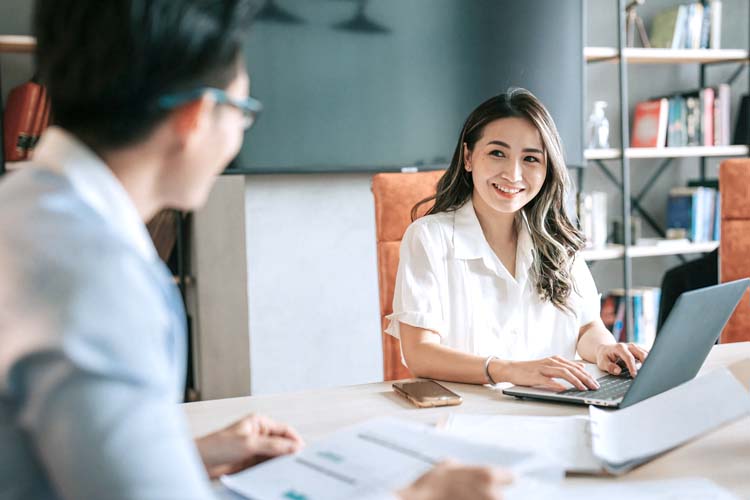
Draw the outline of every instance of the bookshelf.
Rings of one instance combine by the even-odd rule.
[[[748,155],[749,149],[747,145],[731,145],[727,146],[705,146],[683,147],[643,148],[625,148],[624,153],[627,158],[638,159],[677,158],[695,157],[699,158],[716,157],[740,157]],[[584,151],[584,158],[587,160],[609,160],[620,159],[623,153],[620,148],[610,148],[608,149],[588,149]]]
[[[618,36],[615,46],[586,46],[582,54],[588,67],[593,64],[606,66],[597,71],[613,71],[617,79],[616,94],[619,98],[619,104],[612,104],[610,121],[619,125],[619,148],[584,150],[584,158],[589,163],[599,166],[616,188],[616,192],[621,198],[621,227],[630,228],[632,214],[637,210],[642,216],[643,220],[660,233],[654,218],[647,217],[641,204],[642,197],[675,159],[698,158],[701,181],[706,179],[706,158],[743,157],[750,155],[749,145],[645,148],[630,148],[630,129],[631,97],[629,91],[629,73],[634,65],[670,65],[675,67],[675,74],[684,73],[679,65],[696,67],[695,81],[700,89],[709,86],[706,69],[718,65],[738,65],[730,83],[750,65],[750,46],[742,47],[746,42],[740,41],[740,47],[713,49],[671,49],[626,47],[626,7],[629,0],[612,0],[616,8],[617,25],[612,27]],[[651,245],[639,245],[631,241],[630,231],[625,231],[621,236],[622,245],[611,244],[599,249],[583,250],[581,254],[587,262],[620,260],[622,264],[622,282],[627,294],[633,287],[633,259],[672,255],[679,256],[712,252],[719,246],[719,242],[686,243],[670,242]],[[658,168],[648,169],[638,167],[637,174],[647,176],[640,193],[631,192],[631,160],[640,163],[650,159],[661,159]],[[626,330],[632,333],[630,306],[626,300],[625,309]],[[674,0],[663,8],[687,3],[691,0]],[[733,13],[724,8],[724,25]],[[583,183],[583,173],[579,173],[579,180]],[[736,119],[733,113],[732,128]],[[675,93],[685,89],[675,88]],[[736,85],[731,92],[738,92]],[[619,168],[609,169],[608,165]],[[740,15],[746,25],[747,20]]]
[[[629,247],[628,253],[631,258],[652,257],[657,256],[678,255],[704,253],[710,252],[719,247],[719,241],[710,241],[712,242],[692,243],[668,243],[656,245],[634,245]],[[586,261],[612,260],[624,257],[625,253],[625,245],[611,244],[601,249],[589,249],[581,251],[580,253]]]
[[[727,63],[747,62],[750,56],[748,50],[738,49],[670,49],[648,48],[623,48],[624,58],[628,64],[680,64],[693,63],[704,64]],[[609,62],[614,63],[619,62],[620,58],[618,48],[612,47],[584,47],[584,58],[586,62]]]
[[[35,38],[30,36],[10,35],[0,35],[0,53],[31,53],[35,50],[36,44]]]

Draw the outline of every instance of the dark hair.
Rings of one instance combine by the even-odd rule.
[[[36,0],[33,18],[34,32],[37,39],[36,62],[40,81],[48,87],[54,123],[70,131],[94,148],[117,148],[143,140],[168,113],[156,105],[159,96],[203,86],[226,88],[237,75],[240,68],[243,33],[254,10],[252,3],[242,0]]]
[[[546,178],[540,191],[522,210],[518,215],[517,223],[527,224],[535,249],[534,270],[537,291],[542,300],[550,300],[557,308],[568,309],[567,300],[573,288],[570,269],[575,253],[583,247],[583,237],[566,214],[564,204],[570,181],[565,164],[561,141],[553,120],[544,105],[529,91],[521,88],[512,88],[506,92],[491,98],[478,106],[466,119],[449,167],[438,183],[436,195],[420,201],[412,210],[412,220],[416,218],[422,205],[434,200],[433,206],[428,210],[428,214],[455,210],[463,205],[473,194],[472,174],[465,169],[464,146],[471,152],[482,135],[486,125],[498,119],[513,117],[526,119],[537,128],[544,146],[547,163]]]

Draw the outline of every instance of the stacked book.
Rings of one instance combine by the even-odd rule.
[[[720,236],[720,197],[716,189],[707,187],[677,187],[670,190],[667,203],[667,238],[676,239],[686,238],[695,243],[700,242],[718,241]]]
[[[579,192],[577,196],[577,212],[579,228],[584,236],[586,248],[602,248],[606,247],[607,241],[607,194],[603,192]]]
[[[3,118],[3,130],[4,136],[3,141],[5,161],[22,161],[30,158],[42,132],[49,125],[51,112],[49,99],[45,87],[33,81],[29,81],[12,89],[8,95]]]
[[[653,99],[636,104],[633,117],[633,125],[631,147],[675,147],[698,146],[717,146],[730,145],[731,141],[731,92],[729,84],[721,84],[716,87],[709,87],[689,92]]]
[[[719,49],[721,45],[721,32],[722,4],[720,0],[711,0],[672,7],[657,14],[652,20],[650,34],[650,45],[654,48],[683,49]]]
[[[602,298],[601,317],[605,325],[612,333],[618,342],[633,342],[648,348],[652,346],[656,335],[661,292],[660,288],[650,287],[640,287],[631,289],[629,294],[631,322],[634,331],[628,333],[625,320],[625,291],[621,289],[614,289]]]

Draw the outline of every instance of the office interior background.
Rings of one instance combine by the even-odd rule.
[[[399,167],[398,149],[409,167],[420,159],[411,152],[408,134],[398,145],[388,133],[373,137],[372,130],[391,128],[416,134],[432,153],[418,167],[430,169],[451,156],[462,120],[473,106],[510,85],[532,87],[525,79],[509,82],[497,77],[491,62],[468,54],[450,54],[486,69],[488,81],[477,82],[443,79],[444,61],[439,58],[422,63],[432,65],[427,74],[447,91],[454,85],[458,94],[474,98],[468,109],[459,99],[448,113],[436,102],[430,116],[414,116],[422,85],[434,87],[436,82],[399,78],[403,100],[389,103],[404,113],[374,118],[360,144],[355,130],[351,151],[332,157],[325,172],[327,148],[305,140],[305,131],[320,125],[315,116],[295,123],[300,127],[269,148],[260,127],[249,132],[247,147],[233,166],[239,171],[219,178],[206,207],[190,218],[187,303],[192,322],[194,386],[201,399],[307,390],[383,380],[374,208],[370,184],[374,171]],[[381,38],[394,51],[409,52],[409,33],[396,35],[409,15],[435,24],[434,41],[449,29],[454,36],[487,31],[481,8],[493,4],[492,30],[510,29],[514,13],[538,23],[523,40],[540,58],[524,61],[531,67],[545,62],[545,26],[560,19],[539,8],[545,2],[503,1],[373,0],[367,4],[366,16],[392,33],[361,35]],[[612,147],[620,147],[618,66],[611,63],[585,63],[582,56],[561,63],[577,74],[574,102],[579,103],[577,131],[561,130],[568,142],[585,139],[585,122],[596,101],[606,101]],[[305,71],[315,72],[316,59],[297,59],[292,67],[282,67],[285,47],[269,43],[263,47],[261,35],[271,27],[257,23],[246,50],[252,79],[253,58],[266,72],[256,85],[282,86],[266,105],[267,133],[283,129],[274,114],[279,100],[305,84]],[[564,0],[558,3],[580,22],[561,30],[566,40],[587,47],[616,47],[618,42],[617,2],[610,0]],[[698,88],[698,64],[648,64],[628,67],[628,109],[648,98]],[[277,4],[306,22],[281,26],[295,44],[321,25],[331,26],[353,15],[356,2],[276,0]],[[650,189],[642,204],[663,226],[669,190],[699,176],[699,158],[680,158]],[[748,48],[750,5],[746,0],[723,0],[722,48]],[[606,191],[609,222],[622,214],[619,190],[593,163],[579,160],[569,171],[575,182],[583,181],[585,191]],[[0,34],[30,35],[32,1],[4,0],[0,5]],[[681,262],[677,256],[660,256],[633,260],[633,285],[659,287],[665,271]],[[3,99],[9,89],[33,76],[33,60],[29,54],[2,54]],[[622,260],[614,259],[593,262],[591,268],[600,293],[623,286]],[[632,193],[640,191],[661,160],[634,160],[631,167]],[[296,146],[317,159],[304,172],[286,157],[285,141],[303,143]],[[732,84],[732,128],[749,81],[745,69]],[[648,25],[656,14],[683,1],[649,0],[637,9]],[[729,64],[707,68],[708,85],[726,81],[738,68]],[[368,148],[377,162],[364,166],[356,157],[357,148]],[[708,158],[706,176],[716,179],[720,159]],[[551,110],[562,113],[564,102],[542,97]],[[332,94],[327,106],[352,97]],[[377,103],[378,82],[370,82],[369,91]],[[462,85],[474,85],[475,95],[462,94]],[[491,44],[494,38],[481,35],[476,44]],[[648,227],[644,224],[644,236],[653,236]],[[512,14],[498,15],[504,7]],[[610,169],[618,174],[617,162]],[[331,50],[348,50],[346,45]]]

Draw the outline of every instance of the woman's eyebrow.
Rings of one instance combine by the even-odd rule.
[[[502,141],[498,140],[493,140],[488,142],[488,144],[494,144],[502,146],[509,149],[512,149],[510,145]],[[545,153],[541,150],[537,148],[525,148],[521,151],[526,152],[531,152],[540,154],[544,154]]]

